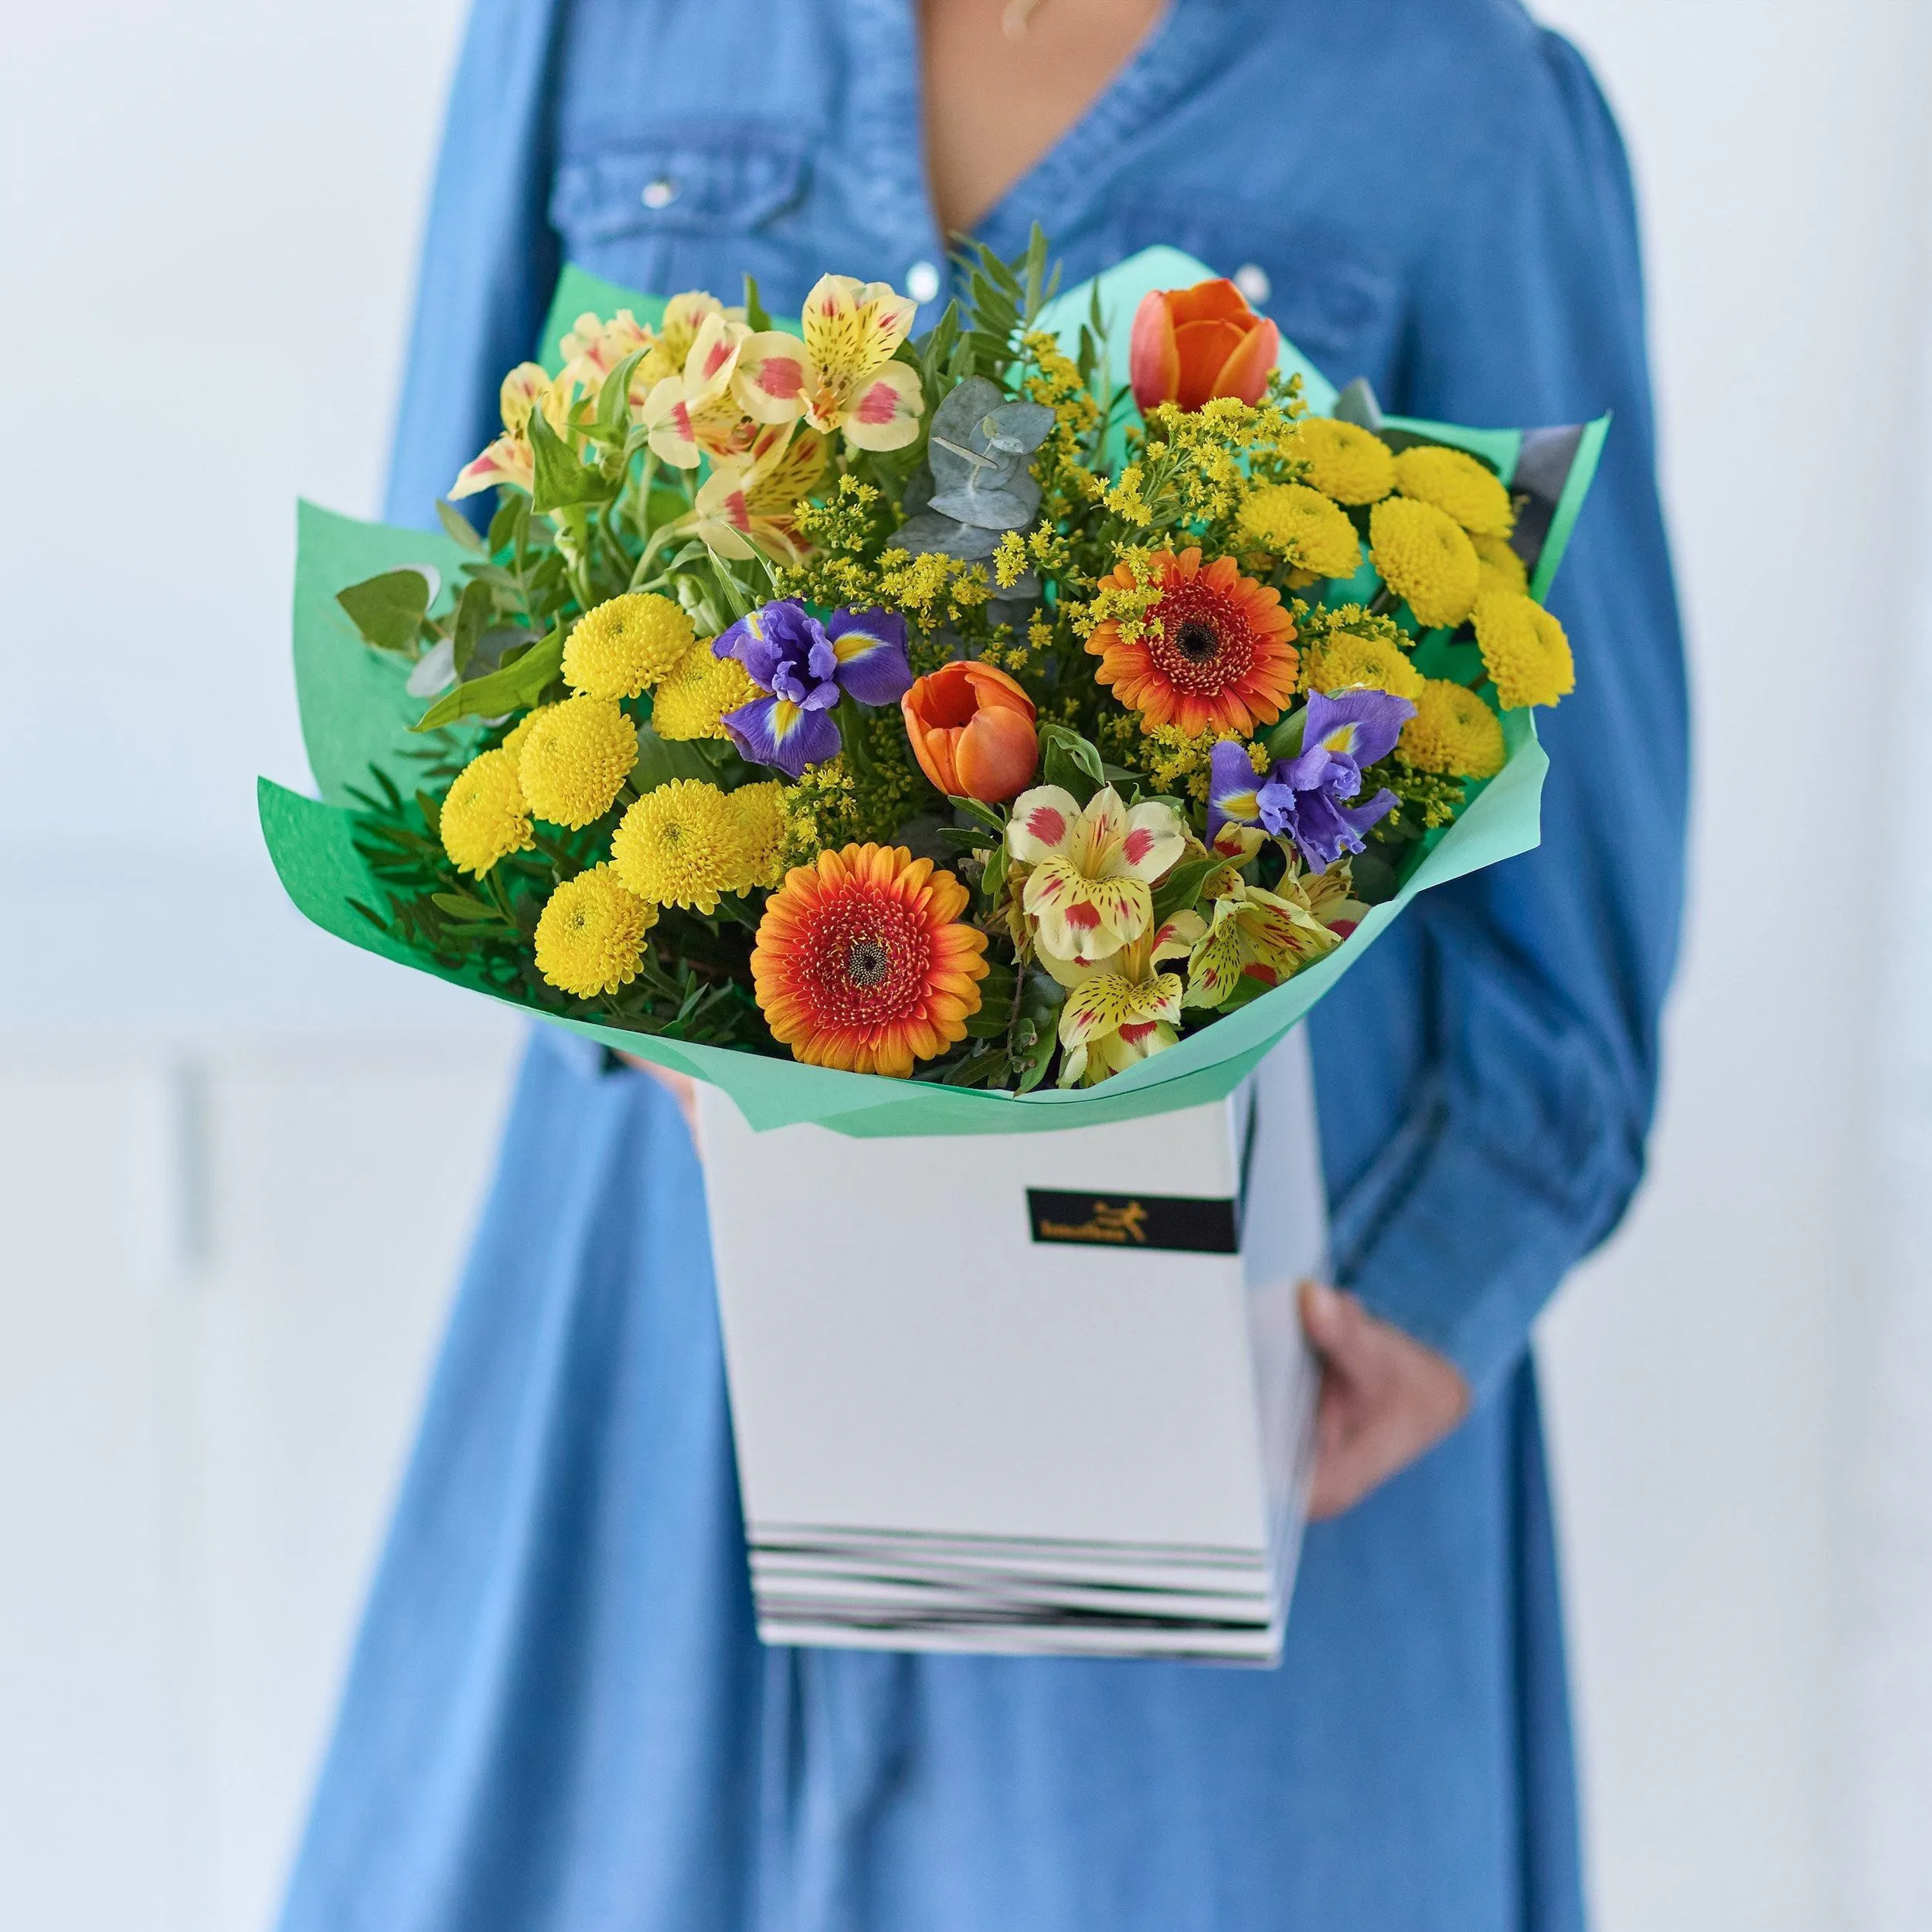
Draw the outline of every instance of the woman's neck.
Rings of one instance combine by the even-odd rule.
[[[1164,10],[1164,0],[1035,0],[1030,9],[1011,0],[922,0],[925,134],[930,186],[941,227],[949,234],[972,229],[1087,111],[1138,47]]]

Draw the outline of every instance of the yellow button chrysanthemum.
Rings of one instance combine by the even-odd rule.
[[[782,854],[787,832],[783,807],[784,787],[774,781],[743,786],[728,794],[738,834],[734,866],[728,889],[743,892],[757,887],[776,887],[783,875]]]
[[[660,737],[674,740],[721,740],[728,736],[722,722],[725,713],[753,700],[758,689],[736,658],[715,658],[709,640],[699,640],[668,671],[653,693],[651,721]]]
[[[618,878],[628,889],[651,901],[710,913],[743,869],[743,832],[726,793],[702,780],[673,780],[654,789],[630,807],[613,837],[611,854]]]
[[[1357,425],[1332,418],[1310,417],[1295,426],[1291,452],[1308,464],[1308,482],[1341,504],[1360,506],[1381,501],[1395,489],[1396,472],[1393,453],[1379,437]]]
[[[658,906],[624,889],[608,864],[603,864],[558,886],[543,909],[533,936],[536,964],[546,981],[562,991],[585,998],[615,992],[636,977],[641,966],[645,935],[658,917]]]
[[[440,832],[445,854],[459,869],[481,877],[504,856],[530,848],[533,842],[531,814],[521,789],[516,757],[500,747],[480,753],[457,776],[443,802],[440,815]]]
[[[1529,590],[1528,567],[1524,560],[1506,539],[1474,532],[1470,539],[1479,560],[1484,589],[1505,588],[1526,595]]]
[[[1506,709],[1553,705],[1574,689],[1573,660],[1565,631],[1558,620],[1528,596],[1495,590],[1478,597],[1475,610],[1475,628],[1485,664],[1496,687],[1499,701]]]
[[[1361,563],[1361,550],[1359,534],[1345,512],[1318,490],[1298,485],[1266,485],[1250,492],[1243,501],[1237,519],[1243,534],[1296,568],[1326,579],[1353,577]]]
[[[519,758],[522,749],[536,720],[551,706],[538,706],[526,715],[503,738],[500,748]]]
[[[1509,494],[1496,474],[1465,451],[1438,445],[1419,445],[1406,450],[1396,457],[1396,487],[1403,495],[1434,505],[1451,517],[1470,534],[1506,539],[1514,529],[1515,513]]]
[[[1500,720],[1479,696],[1451,681],[1430,679],[1417,699],[1417,715],[1403,727],[1397,754],[1413,769],[1454,777],[1486,779],[1502,769],[1506,753]]]
[[[614,701],[580,696],[543,709],[531,721],[519,755],[519,771],[524,795],[536,816],[552,823],[577,829],[590,823],[611,808],[639,753],[634,725]]]
[[[654,686],[690,648],[696,635],[689,617],[675,601],[654,593],[628,593],[595,607],[579,621],[564,644],[562,674],[572,689],[586,696],[614,700],[635,697]]]
[[[1308,685],[1311,689],[1326,693],[1352,687],[1366,686],[1413,700],[1420,696],[1426,682],[1401,648],[1386,638],[1337,631],[1321,641],[1308,652]]]
[[[1417,621],[1426,628],[1458,626],[1470,615],[1480,585],[1480,566],[1468,536],[1453,519],[1434,505],[1413,498],[1393,498],[1377,504],[1371,514],[1371,550],[1375,568],[1391,590],[1407,601]]]

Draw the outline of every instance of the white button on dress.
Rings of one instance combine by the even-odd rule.
[[[939,293],[941,278],[937,267],[928,260],[920,260],[912,264],[906,271],[906,293],[915,301],[920,303],[930,301]]]
[[[679,191],[679,184],[671,178],[660,177],[646,183],[641,192],[641,200],[645,207],[653,209],[661,209],[670,205],[676,198]]]
[[[1235,271],[1233,279],[1241,294],[1251,304],[1258,305],[1267,302],[1271,292],[1271,279],[1259,264],[1250,262],[1242,265]]]

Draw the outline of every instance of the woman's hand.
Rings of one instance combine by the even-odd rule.
[[[1355,1296],[1310,1281],[1301,1287],[1301,1310],[1304,1332],[1323,1366],[1317,1415],[1317,1458],[1308,1507],[1312,1520],[1338,1516],[1430,1448],[1461,1421],[1470,1406],[1470,1391],[1461,1372],[1448,1359],[1366,1311]]]

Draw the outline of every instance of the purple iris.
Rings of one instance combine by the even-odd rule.
[[[822,623],[795,599],[768,603],[728,628],[713,644],[716,656],[735,658],[765,694],[726,714],[723,722],[735,747],[747,760],[774,767],[795,781],[808,766],[828,760],[840,751],[842,740],[832,713],[844,695],[869,706],[894,702],[912,684],[904,617],[886,611],[839,610]]]
[[[1233,741],[1217,744],[1211,757],[1208,835],[1211,842],[1225,823],[1258,824],[1270,834],[1291,840],[1311,869],[1325,870],[1345,852],[1362,852],[1366,832],[1397,804],[1394,793],[1385,788],[1363,804],[1347,805],[1360,791],[1362,770],[1389,754],[1416,709],[1410,701],[1376,689],[1354,689],[1332,696],[1315,692],[1308,698],[1301,753],[1277,763],[1258,787],[1244,748]]]

